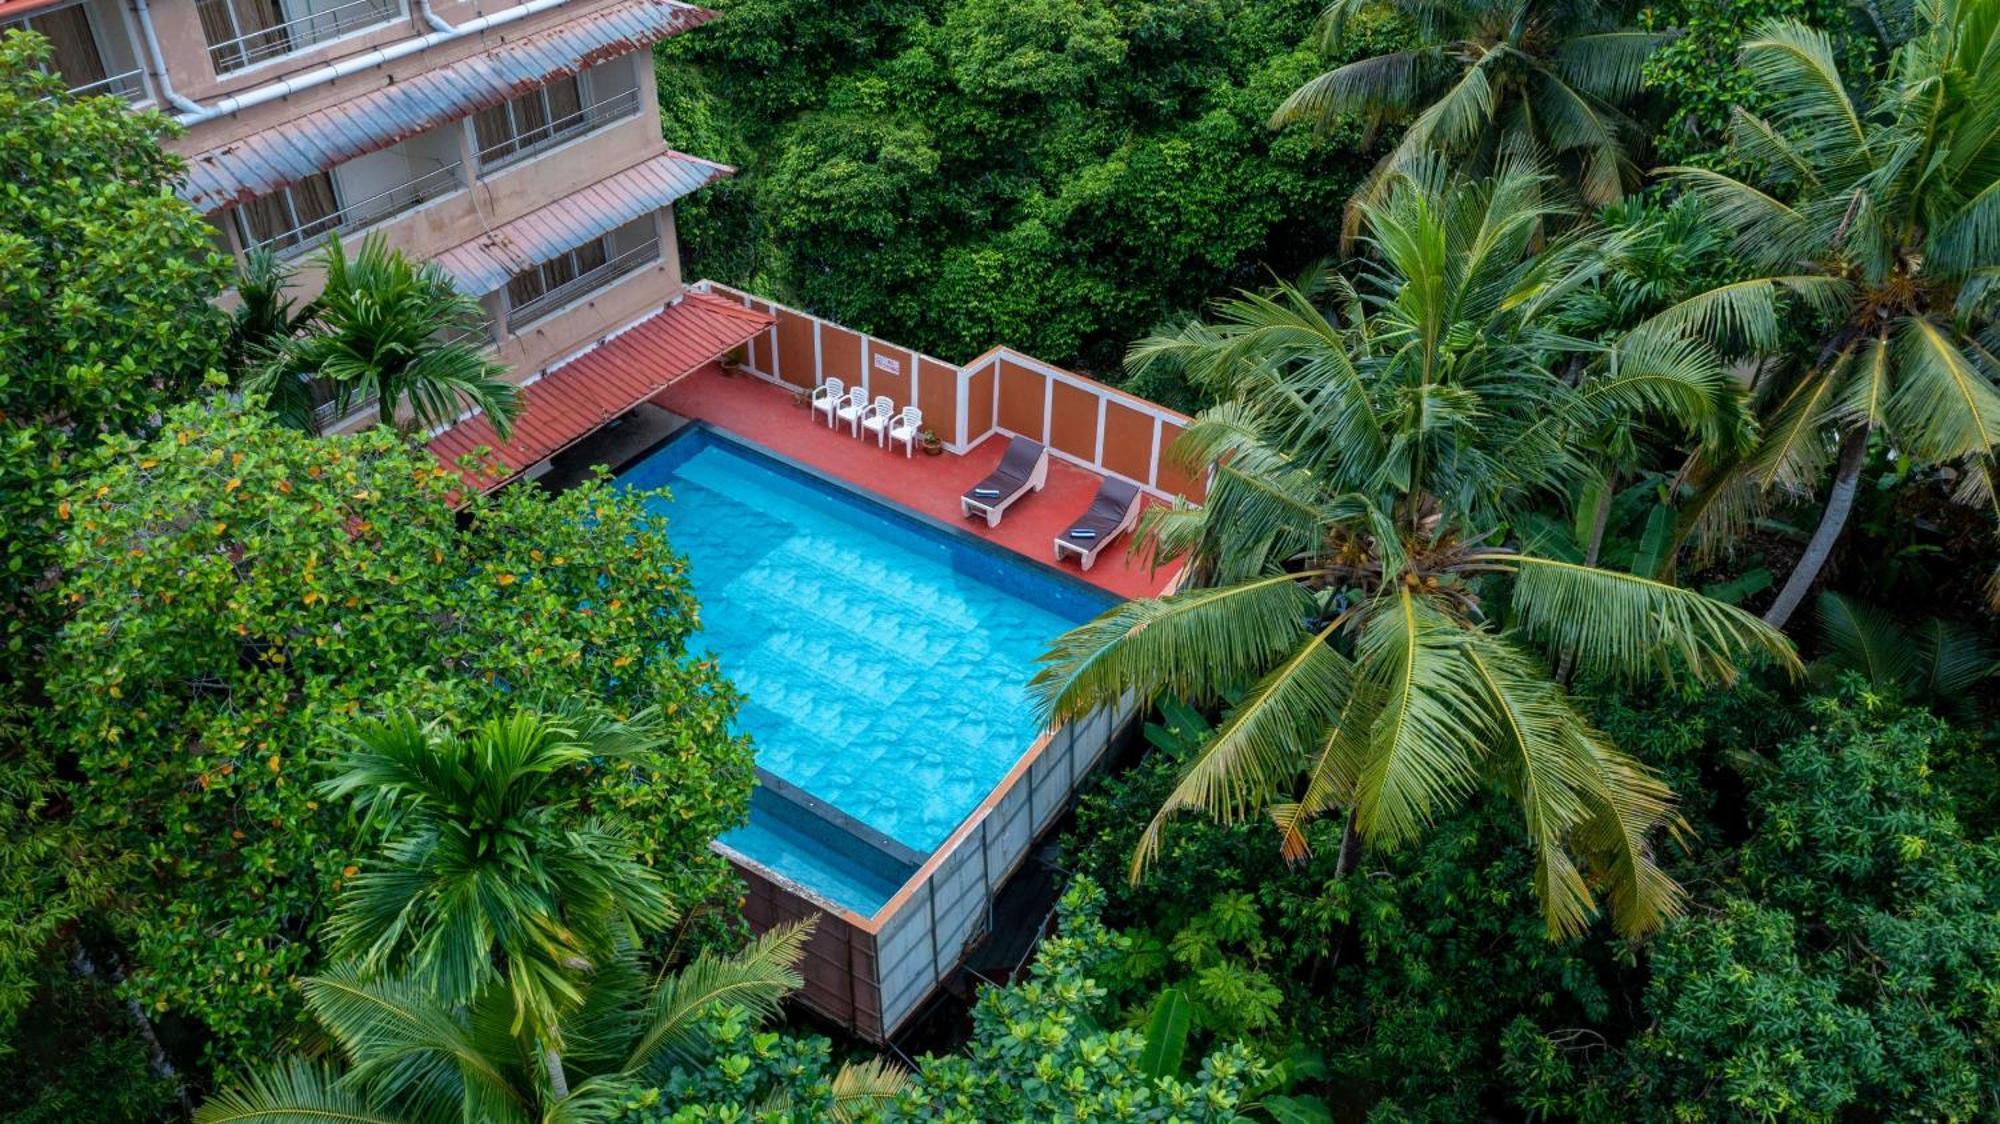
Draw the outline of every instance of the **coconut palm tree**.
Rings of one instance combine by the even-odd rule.
[[[491,986],[468,1003],[443,1001],[432,988],[411,979],[378,979],[352,964],[301,981],[308,1010],[334,1047],[338,1060],[294,1058],[257,1071],[213,1097],[195,1113],[197,1124],[326,1124],[329,1120],[378,1124],[516,1124],[606,1120],[630,1096],[667,1083],[676,1067],[706,1062],[710,1043],[702,1031],[706,1017],[733,1009],[760,1023],[775,1014],[779,1000],[802,982],[796,970],[809,926],[774,929],[731,958],[706,955],[649,986],[649,974],[628,946],[585,978],[573,1021],[577,1047],[566,1060],[576,1082],[560,1090],[549,1082],[534,1043],[511,1029],[516,1005],[505,982]],[[904,1080],[901,1072],[875,1061],[845,1065],[832,1084],[837,1119],[892,1098]]]
[[[1640,92],[1643,59],[1667,37],[1623,25],[1621,6],[1566,0],[1467,0],[1458,4],[1427,0],[1332,0],[1322,15],[1322,43],[1328,55],[1344,50],[1354,17],[1371,8],[1386,6],[1416,26],[1415,45],[1345,64],[1316,77],[1290,94],[1270,119],[1274,129],[1307,120],[1323,128],[1341,117],[1367,117],[1371,131],[1384,120],[1411,119],[1401,139],[1359,188],[1346,218],[1349,235],[1359,229],[1360,205],[1379,200],[1393,170],[1425,154],[1447,155],[1475,174],[1493,169],[1507,152],[1548,154],[1566,169],[1576,191],[1592,206],[1613,202],[1639,177],[1629,149],[1645,135],[1619,107]]]
[[[1696,328],[1727,346],[1765,357],[1759,389],[1769,411],[1762,444],[1745,456],[1712,465],[1684,523],[1703,544],[1722,542],[1775,495],[1808,496],[1831,475],[1819,524],[1764,620],[1783,627],[1814,583],[1844,528],[1873,437],[1881,436],[1897,456],[1960,469],[1963,500],[1994,506],[1993,452],[2000,435],[2000,330],[1994,318],[1995,279],[2000,277],[2000,19],[2000,0],[1934,0],[1922,32],[1896,50],[1884,77],[1863,93],[1839,70],[1827,35],[1792,21],[1768,23],[1743,49],[1744,65],[1775,103],[1769,118],[1737,111],[1731,143],[1760,174],[1748,181],[1693,167],[1667,169],[1677,183],[1704,198],[1711,214],[1730,228],[1746,276],[1677,304],[1656,319],[1661,325]],[[1781,324],[1789,342],[1804,334],[1796,363],[1780,352]]]
[[[1547,329],[1554,310],[1594,278],[1607,256],[1602,233],[1582,224],[1543,245],[1551,218],[1572,219],[1550,201],[1548,179],[1512,164],[1489,182],[1462,182],[1423,162],[1394,176],[1383,201],[1362,208],[1377,265],[1363,267],[1358,285],[1331,277],[1318,294],[1296,285],[1222,304],[1216,321],[1135,345],[1133,365],[1176,361],[1217,390],[1222,403],[1198,417],[1174,446],[1177,457],[1212,480],[1204,506],[1180,504],[1149,517],[1144,537],[1162,557],[1187,559],[1200,587],[1118,606],[1060,639],[1034,683],[1049,716],[1068,720],[1130,694],[1231,704],[1143,836],[1131,872],[1140,878],[1172,816],[1193,809],[1229,821],[1269,813],[1287,856],[1304,854],[1308,821],[1333,810],[1347,813],[1337,872],[1351,871],[1364,845],[1403,843],[1479,788],[1498,788],[1519,803],[1537,860],[1536,886],[1551,935],[1578,933],[1597,911],[1590,872],[1621,932],[1648,932],[1679,908],[1682,892],[1652,861],[1651,836],[1677,822],[1667,785],[1593,729],[1547,668],[1551,657],[1590,677],[1629,681],[1681,674],[1727,680],[1747,657],[1795,663],[1787,641],[1746,613],[1652,579],[1528,554],[1505,541],[1502,530],[1526,505],[1591,471],[1571,437],[1596,432],[1612,418],[1645,415],[1696,433],[1725,425],[1734,389],[1711,355],[1689,339],[1642,333],[1605,348]]]
[[[393,428],[406,407],[411,424],[424,429],[453,422],[469,407],[485,411],[504,440],[520,407],[519,389],[501,378],[507,368],[487,358],[476,341],[484,323],[484,312],[475,299],[457,291],[450,277],[435,262],[413,263],[378,237],[369,237],[351,260],[336,234],[320,253],[326,287],[313,304],[313,317],[245,387],[283,403],[296,397],[297,384],[319,378],[331,387],[337,407],[343,413],[373,397],[379,404],[379,425]]]
[[[359,812],[394,825],[380,862],[356,876],[340,896],[331,926],[333,956],[372,976],[404,977],[451,1005],[503,992],[515,1004],[509,1031],[541,1043],[552,1086],[563,1089],[563,1015],[582,1003],[586,979],[675,916],[662,883],[614,826],[582,816],[584,793],[574,780],[585,768],[629,762],[661,744],[668,734],[652,710],[620,722],[571,705],[546,714],[527,708],[484,722],[466,736],[406,714],[364,723],[321,791],[332,798],[351,798]]]

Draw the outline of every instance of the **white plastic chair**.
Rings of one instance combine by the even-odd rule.
[[[922,429],[922,412],[917,406],[905,406],[900,415],[889,420],[886,431],[886,440],[889,448],[893,451],[893,444],[900,441],[906,445],[906,459],[913,456],[914,443]]]
[[[846,395],[845,381],[839,378],[830,377],[812,391],[811,404],[814,414],[826,413],[828,427],[834,426],[835,412]]]
[[[860,421],[869,408],[865,390],[859,386],[850,390],[844,402],[835,409],[836,421],[849,425],[851,435],[858,437]]]
[[[885,445],[888,425],[895,415],[895,408],[890,396],[877,396],[872,406],[867,409],[859,420],[860,427],[877,438],[878,448]]]

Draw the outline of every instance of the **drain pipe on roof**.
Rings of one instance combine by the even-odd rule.
[[[140,25],[158,86],[164,100],[175,109],[185,114],[202,112],[204,107],[173,90],[164,55],[155,30],[147,0],[132,0],[133,8]]]
[[[571,0],[527,0],[500,12],[466,21],[413,39],[404,40],[254,88],[241,94],[223,98],[178,115],[176,120],[184,126],[191,126],[300,93],[306,90],[455,41],[491,30],[566,4]]]
[[[446,21],[436,14],[431,5],[430,0],[417,0],[418,8],[425,22],[434,30],[441,33],[453,32],[457,30],[456,26]]]

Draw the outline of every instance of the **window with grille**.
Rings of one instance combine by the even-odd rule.
[[[399,0],[196,0],[197,16],[217,74],[226,73],[306,48],[394,18],[400,11]]]
[[[561,78],[546,86],[480,112],[473,119],[480,164],[488,168],[545,146],[562,136],[589,128],[589,114],[585,113],[583,94],[578,78]]]
[[[253,199],[235,210],[244,247],[261,246],[279,251],[317,238],[339,225],[341,210],[335,182],[329,173],[320,172],[296,184]]]

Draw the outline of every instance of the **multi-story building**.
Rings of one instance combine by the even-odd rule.
[[[436,261],[485,307],[488,347],[525,383],[612,333],[686,303],[677,252],[672,204],[730,169],[670,149],[662,138],[649,46],[709,20],[711,12],[672,0],[0,0],[0,29],[25,25],[53,41],[51,65],[79,92],[114,95],[175,117],[187,130],[172,146],[190,162],[182,195],[211,218],[219,245],[238,258],[260,246],[295,261],[301,297],[317,289],[312,250],[335,231],[346,241],[377,234],[413,258]],[[692,323],[698,349],[735,347],[736,329]],[[704,301],[648,329],[672,335],[678,320],[701,320]],[[366,418],[326,418],[334,428]]]

